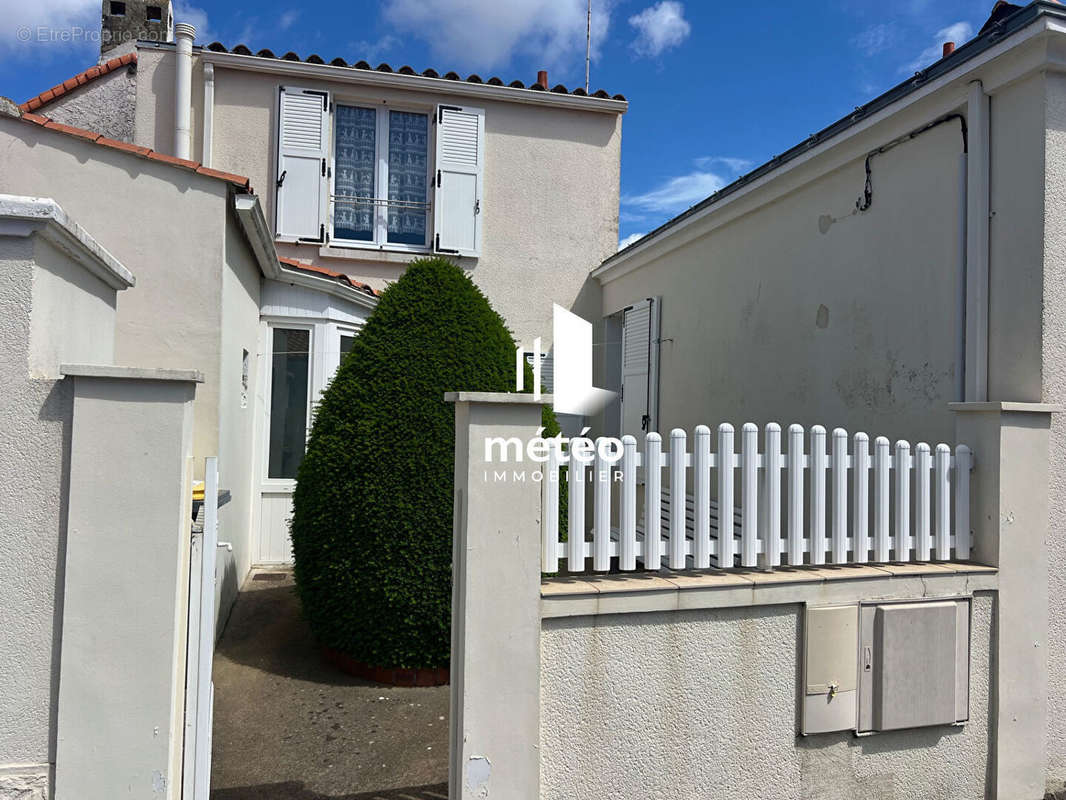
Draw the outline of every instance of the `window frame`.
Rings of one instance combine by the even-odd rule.
[[[379,98],[374,99],[354,94],[334,94],[332,98],[333,108],[330,135],[330,167],[327,192],[327,246],[383,252],[428,253],[433,251],[434,225],[433,193],[436,143],[436,107],[409,103],[393,103]],[[380,196],[383,190],[387,193],[388,179],[388,153],[389,111],[424,114],[427,118],[427,148],[426,239],[423,245],[388,242],[388,206],[375,206],[373,241],[336,238],[334,230],[334,198],[335,194],[337,135],[336,110],[337,106],[351,106],[376,110],[376,140],[375,195]]]
[[[285,320],[268,320],[266,324],[267,333],[264,348],[266,358],[264,403],[266,411],[266,422],[264,433],[264,450],[261,464],[264,487],[295,487],[295,478],[270,477],[271,430],[270,421],[273,415],[274,343],[273,333],[275,328],[291,330],[307,330],[309,335],[307,398],[305,413],[305,443],[310,434],[315,386],[315,350],[317,337],[314,323],[310,323]]]

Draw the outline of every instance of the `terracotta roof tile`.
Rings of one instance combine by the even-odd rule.
[[[100,65],[92,67],[64,81],[60,84],[26,101],[19,106],[21,112],[34,111],[79,87],[85,85],[93,80],[125,66],[137,63],[137,55],[135,51],[119,57],[114,58]]]
[[[44,127],[64,133],[86,139],[90,141],[95,142],[102,137],[100,134],[49,120],[44,125]]]
[[[20,116],[21,121],[64,134],[84,139],[98,145],[126,152],[147,159],[191,170],[208,177],[224,180],[245,192],[252,193],[249,179],[246,177],[206,167],[195,161],[177,158],[166,154],[159,153],[147,148],[111,139],[95,132],[55,122],[45,116],[24,111]]]
[[[315,273],[329,277],[371,296],[377,297],[380,293],[367,284],[355,281],[343,273],[319,266],[299,261],[295,259],[279,256],[279,262],[285,265],[302,271]]]
[[[153,151],[149,153],[149,157],[161,161],[178,166],[186,167],[195,171],[202,166],[199,162],[180,158],[166,154],[157,153]]]
[[[528,86],[517,80],[507,83],[498,77],[494,76],[484,80],[476,74],[471,75],[464,79],[455,71],[448,71],[442,74],[432,69],[426,69],[419,74],[407,64],[396,69],[384,62],[373,68],[365,59],[348,64],[343,58],[337,57],[328,62],[330,66],[407,75],[419,75],[426,77],[485,84],[522,89],[529,91],[544,91],[545,87],[540,86],[535,80]],[[625,101],[625,97],[620,94],[611,95],[602,89],[593,94],[585,91],[583,87],[570,90],[560,83],[549,91],[553,93],[566,94],[581,97],[607,98]],[[294,52],[290,51],[279,57],[269,50],[263,49],[254,54],[254,57],[276,59],[317,64],[324,64],[323,59],[315,53],[304,59]],[[228,47],[218,41],[208,44],[205,49],[214,52],[229,53],[248,56],[253,56],[252,50],[244,44]]]

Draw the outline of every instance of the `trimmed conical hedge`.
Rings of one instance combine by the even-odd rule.
[[[514,391],[514,342],[502,319],[461,269],[441,257],[415,260],[399,280],[387,288],[320,402],[298,476],[291,529],[296,585],[306,616],[319,643],[370,666],[415,668],[447,666],[449,660],[454,466],[454,407],[442,400],[446,391]],[[546,436],[557,431],[552,417]]]

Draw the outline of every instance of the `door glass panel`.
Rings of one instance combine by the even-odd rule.
[[[268,478],[295,478],[304,453],[308,410],[310,354],[310,330],[274,328],[273,333]]]
[[[333,224],[335,239],[373,241],[376,206],[373,201],[376,195],[375,167],[377,109],[338,105],[336,109],[336,145]]]
[[[388,242],[422,246],[426,244],[428,182],[427,178],[428,160],[428,115],[397,111],[389,111],[388,194]]]

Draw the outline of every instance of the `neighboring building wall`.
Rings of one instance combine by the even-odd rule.
[[[439,103],[484,107],[486,132],[482,248],[481,258],[460,260],[517,336],[530,345],[536,335],[551,343],[551,302],[570,307],[576,302],[589,270],[617,249],[621,115],[568,110],[415,91],[381,90],[336,83],[310,82],[266,74],[216,67],[211,166],[248,176],[262,198],[268,223],[273,225],[276,148],[276,109],[279,83],[328,89],[340,95],[405,102],[432,109]],[[169,153],[174,129],[173,50],[142,47],[140,51],[135,143]],[[326,256],[318,245],[281,245],[278,252],[342,271],[379,289],[398,277],[415,255],[344,250],[342,258]],[[202,160],[203,95],[201,58],[196,57],[193,71],[192,158]]]
[[[1047,402],[1066,403],[1066,216],[1062,213],[1066,205],[1066,76],[1054,73],[1046,77],[1046,127],[1044,145],[1046,170],[1042,186],[1046,205],[1039,218],[1044,223],[1043,282],[1043,339],[1042,346],[1043,386],[1042,399]],[[1060,414],[1052,417],[1051,439],[1050,498],[1051,515],[1047,540],[1049,585],[1049,628],[1047,644],[1049,701],[1048,732],[1049,788],[1066,788],[1066,512],[1066,419]]]
[[[962,726],[916,729],[856,738],[851,732],[798,737],[796,704],[802,606],[782,605],[544,620],[541,638],[541,797],[574,800],[608,797],[686,798],[713,797],[717,800],[868,798],[872,800],[970,800],[986,796],[989,777],[989,722],[993,595],[975,594],[972,615],[970,678],[970,720]]]
[[[136,62],[128,66],[112,71],[64,94],[58,99],[47,104],[35,112],[47,116],[57,122],[92,131],[120,141],[132,142],[134,137],[134,124],[136,96]]]
[[[222,271],[225,229],[229,214],[226,184],[221,182],[7,118],[0,118],[0,189],[9,193],[52,197],[123,262],[132,265],[139,279],[136,289],[119,297],[115,361],[125,365],[199,369],[206,382],[198,388],[195,405],[194,454],[201,470],[203,457],[219,454],[219,404],[221,360]]]
[[[55,247],[39,239],[0,237],[0,379],[4,424],[0,430],[0,483],[9,499],[0,518],[0,705],[0,799],[41,800],[49,796],[50,773],[54,765],[65,552],[72,404],[71,382],[60,379],[59,362],[74,359],[109,364],[114,352],[115,292]],[[60,313],[66,323],[57,324]]]
[[[865,153],[950,111],[965,112],[964,85],[933,95],[787,172],[731,199],[718,213],[653,245],[645,264],[602,285],[602,313],[611,314],[644,297],[662,296],[659,431],[725,421],[837,426],[896,439],[953,442],[954,422],[946,404],[959,398],[957,351],[959,316],[961,134],[959,120],[952,120],[872,159],[873,205],[859,214],[854,204],[863,191]],[[1042,78],[1035,76],[997,91],[993,97],[991,279],[990,398],[1039,400],[1040,227],[1042,154]]]
[[[644,297],[662,296],[660,363],[660,431],[729,422],[820,424],[910,440],[951,441],[954,422],[946,404],[956,398],[955,338],[958,302],[960,173],[963,144],[957,119],[873,159],[873,206],[863,214],[854,213],[856,199],[864,193],[864,153],[938,115],[926,106],[843,145],[847,152],[799,167],[781,189],[754,190],[720,213],[722,224],[703,236],[675,235],[684,245],[603,286],[604,313],[613,313]]]
[[[251,566],[253,504],[258,498],[254,481],[259,473],[255,457],[255,390],[261,359],[259,355],[259,311],[261,280],[259,269],[231,214],[226,233],[226,251],[219,302],[222,310],[219,375],[219,453],[220,487],[231,491],[232,500],[220,509],[220,540],[230,542],[234,550],[219,548],[216,587],[219,622],[217,629],[219,635],[240,585]],[[247,384],[244,383],[242,356],[246,351],[248,365]]]

